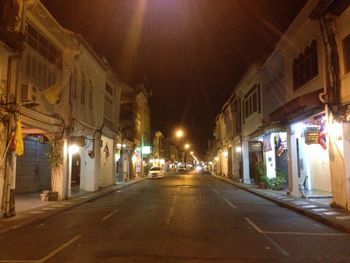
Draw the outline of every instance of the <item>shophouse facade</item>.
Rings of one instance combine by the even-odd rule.
[[[1,150],[5,157],[0,165],[2,169],[1,194],[2,211],[5,216],[15,215],[15,195],[46,190],[53,194],[53,198],[63,199],[71,197],[75,190],[96,191],[101,186],[110,185],[115,182],[114,159],[116,129],[118,127],[120,87],[116,76],[109,67],[107,62],[102,60],[82,37],[61,27],[41,3],[37,1],[15,1],[11,4],[5,2],[10,14],[16,18],[16,26],[3,28],[0,56],[2,67],[7,72],[1,71],[1,82],[6,92],[1,98],[2,115],[8,116],[1,121],[1,139],[5,141],[6,148]],[[24,153],[17,153],[11,146],[14,137],[9,138],[10,133],[15,133],[20,126],[23,138]],[[106,144],[111,156],[106,155]],[[108,163],[103,157],[110,159]]]
[[[316,196],[333,197],[333,204],[348,209],[349,191],[349,166],[347,161],[349,157],[349,70],[350,27],[348,22],[350,18],[349,3],[338,1],[322,1],[310,0],[305,5],[277,44],[273,52],[264,63],[251,65],[235,89],[234,93],[241,105],[243,181],[248,183],[259,181],[254,170],[255,164],[261,162],[265,164],[268,177],[273,178],[278,170],[287,173],[286,180],[287,191],[292,195],[310,197]]]

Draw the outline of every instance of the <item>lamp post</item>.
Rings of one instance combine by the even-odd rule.
[[[177,129],[175,132],[176,143],[175,147],[176,153],[176,158],[175,162],[180,160],[179,159],[180,150],[178,146],[180,141],[184,136],[184,131],[181,129]],[[176,171],[178,170],[178,166],[176,164]]]
[[[188,143],[187,142],[184,146],[184,151],[185,149],[184,154],[184,162],[186,166],[187,169],[187,152],[190,147],[190,144]]]

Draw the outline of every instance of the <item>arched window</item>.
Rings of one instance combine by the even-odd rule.
[[[318,68],[317,47],[317,43],[314,39],[310,46],[306,47],[303,52],[299,54],[298,58],[295,58],[293,62],[293,72],[294,90],[298,89],[314,78],[318,75]]]

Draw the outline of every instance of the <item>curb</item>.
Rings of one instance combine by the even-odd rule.
[[[290,203],[273,197],[266,194],[260,191],[247,186],[242,186],[244,185],[234,182],[227,178],[223,178],[214,174],[212,176],[217,179],[225,182],[246,191],[273,202],[277,204],[282,207],[289,209],[300,214],[302,214],[321,222],[327,225],[342,231],[345,232],[350,233],[350,227],[340,223],[341,222],[336,222],[325,216],[300,207],[296,205]],[[305,199],[285,195],[298,201],[304,201],[308,199]],[[333,211],[338,212],[342,211],[332,208]],[[323,205],[317,204],[319,207]],[[307,202],[315,203],[311,201]],[[327,206],[322,206],[325,208]]]
[[[60,201],[61,202],[67,202],[73,200],[75,202],[67,206],[50,211],[46,213],[34,216],[31,218],[25,217],[21,219],[18,219],[19,223],[15,224],[16,221],[13,220],[14,226],[10,225],[1,230],[0,231],[0,235],[10,231],[24,227],[35,223],[44,219],[49,218],[63,212],[83,204],[92,201],[116,191],[127,188],[135,184],[143,181],[148,178],[141,178],[140,180],[128,182],[127,184],[118,186],[118,185],[109,188],[101,191],[93,192],[89,194],[82,196],[89,196],[86,198],[82,198],[78,197]],[[41,209],[42,207],[38,208],[35,208],[28,211],[33,211]],[[0,223],[2,220],[6,222],[6,219],[0,219]],[[25,211],[23,214],[24,215],[28,214]],[[50,207],[50,205],[46,205],[48,206],[43,207]]]

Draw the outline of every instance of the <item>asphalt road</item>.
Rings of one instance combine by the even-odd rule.
[[[146,180],[93,201],[71,209],[42,221],[0,235],[0,262],[132,262],[333,262],[350,262],[350,235],[341,232],[261,198],[211,177],[193,174],[178,174],[159,179]]]

